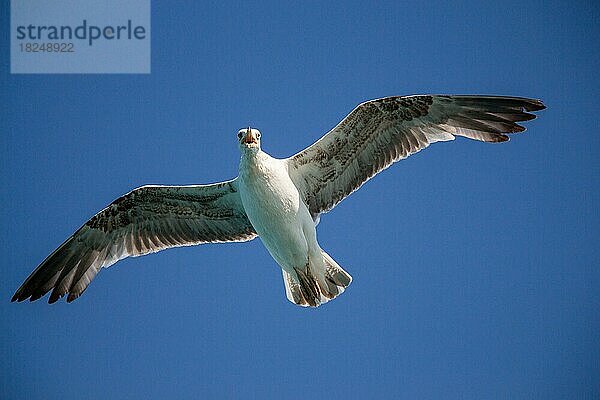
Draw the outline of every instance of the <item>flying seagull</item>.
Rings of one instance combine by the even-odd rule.
[[[457,136],[493,143],[509,141],[507,134],[521,132],[526,129],[517,123],[534,119],[532,112],[546,108],[540,100],[519,97],[479,96],[416,95],[389,97],[368,101],[359,105],[334,128],[309,147],[286,159],[276,159],[261,150],[261,134],[257,129],[247,128],[237,133],[241,155],[238,178],[207,185],[175,186],[142,186],[117,199],[89,220],[41,263],[14,294],[12,301],[37,300],[52,290],[48,303],[53,303],[68,293],[67,302],[73,301],[82,294],[99,271],[129,256],[139,256],[173,247],[197,245],[205,243],[249,241],[258,236],[282,270],[287,299],[298,305],[316,307],[338,296],[352,281],[352,277],[323,250],[317,240],[316,229],[320,214],[327,212],[380,171],[436,142],[453,140]]]

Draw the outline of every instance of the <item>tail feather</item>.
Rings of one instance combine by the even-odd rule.
[[[298,305],[303,306],[317,307],[322,304],[325,303],[343,293],[345,289],[352,281],[352,277],[342,268],[326,253],[322,251],[324,266],[324,281],[320,281],[315,273],[307,265],[306,270],[299,268],[295,268],[291,274],[282,269],[287,298],[292,302]]]
[[[316,307],[320,305],[321,291],[319,286],[315,278],[311,273],[308,267],[306,273],[300,269],[294,268],[300,283],[301,293],[308,305],[312,307]]]
[[[331,258],[327,253],[323,251],[322,254],[323,254],[326,270],[326,278],[337,286],[342,287],[342,290],[350,284],[353,278]]]

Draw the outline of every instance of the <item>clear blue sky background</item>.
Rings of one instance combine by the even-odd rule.
[[[152,11],[152,73],[148,75],[9,75],[8,2],[2,2],[0,21],[2,28],[0,75],[0,199],[2,274],[0,285],[0,397],[4,399],[209,398],[237,397],[282,398],[533,399],[597,398],[600,394],[598,192],[600,135],[598,131],[599,7],[554,1],[364,3],[289,2],[285,5],[154,1]],[[355,277],[346,294],[319,309],[302,309],[287,302],[279,268],[259,242],[176,249],[124,261],[100,273],[83,297],[73,303],[10,303],[11,295],[39,262],[94,213],[125,192],[140,185],[209,183],[236,176],[239,156],[235,136],[238,128],[253,125],[263,132],[263,149],[282,158],[312,143],[362,101],[383,96],[417,93],[459,93],[516,95],[542,98],[549,108],[508,144],[492,145],[466,140],[437,144],[382,173],[320,220],[319,237],[322,246]]]

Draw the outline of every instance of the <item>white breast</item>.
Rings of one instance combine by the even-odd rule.
[[[239,174],[239,191],[247,216],[266,247],[277,262],[285,269],[289,265],[305,262],[308,252],[308,248],[302,228],[305,219],[311,219],[308,211],[300,199],[300,194],[288,175],[287,168],[282,160],[274,159],[264,152],[260,152],[251,158],[242,158]]]
[[[286,167],[282,160],[274,159],[265,153],[261,152],[252,158],[242,158],[239,174],[240,184],[240,195],[248,216],[260,235],[263,226],[270,226],[274,223],[284,223],[297,213],[299,207],[300,197],[297,189],[289,177]]]

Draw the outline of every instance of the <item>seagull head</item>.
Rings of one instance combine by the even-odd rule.
[[[238,132],[238,140],[240,144],[241,149],[251,149],[260,150],[260,140],[261,134],[259,130],[248,127],[249,128],[240,129]]]

